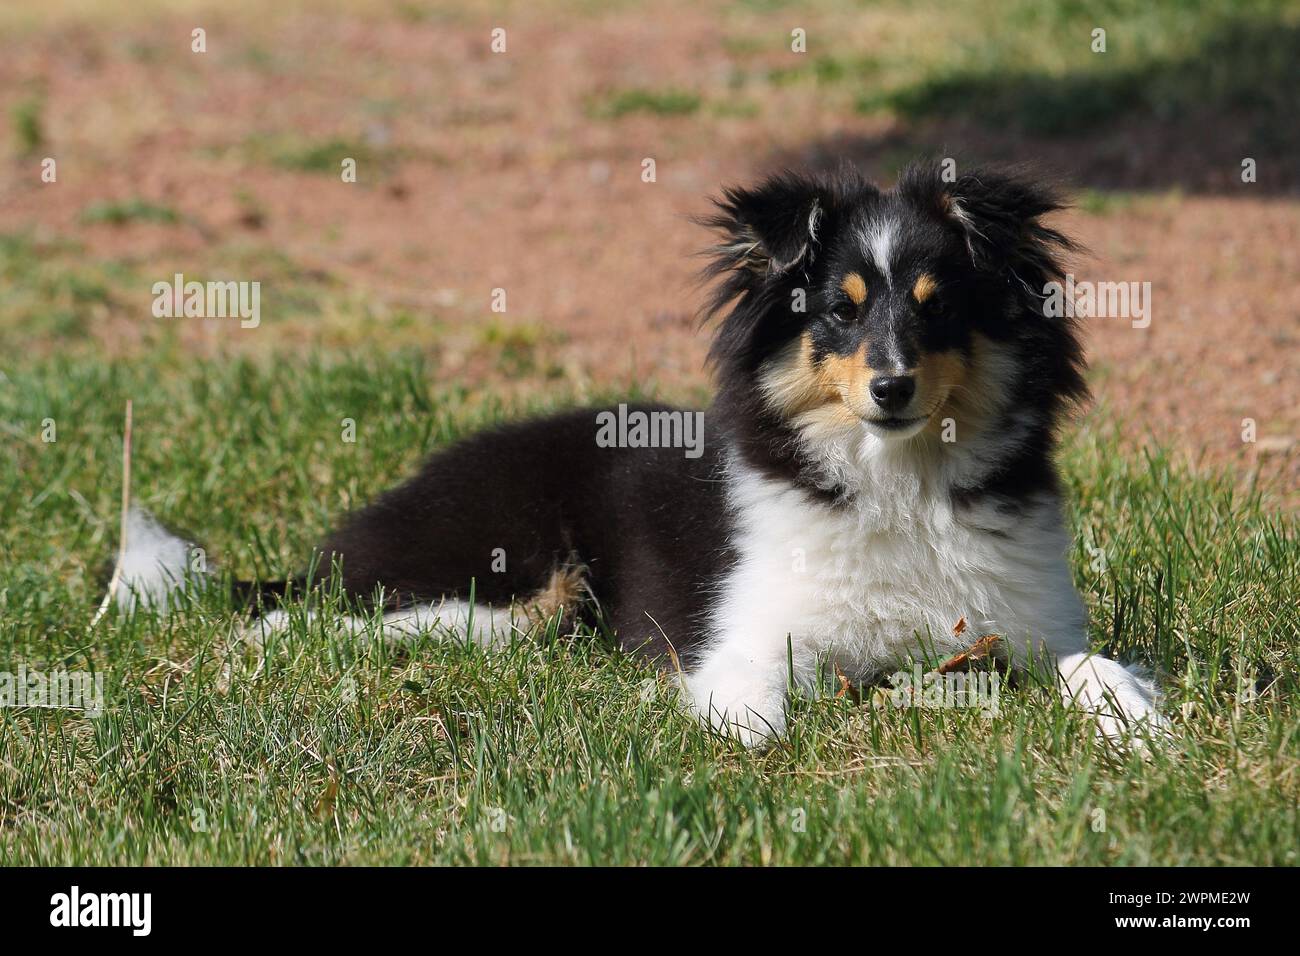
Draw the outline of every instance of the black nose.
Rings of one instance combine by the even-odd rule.
[[[869,386],[872,397],[881,408],[888,412],[897,412],[904,408],[911,400],[915,392],[915,378],[905,375],[876,377],[872,379]]]

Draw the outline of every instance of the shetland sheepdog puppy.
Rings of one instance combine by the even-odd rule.
[[[940,164],[918,162],[885,191],[849,168],[828,176],[783,172],[751,188],[725,189],[706,225],[721,237],[708,262],[716,399],[702,412],[652,405],[574,411],[486,430],[434,453],[415,476],[341,522],[310,563],[357,601],[356,628],[375,620],[397,635],[434,629],[485,644],[508,642],[557,614],[610,629],[623,649],[652,657],[680,676],[684,702],[719,730],[755,745],[783,734],[791,690],[811,687],[830,666],[852,681],[871,683],[925,655],[958,653],[980,635],[998,635],[995,650],[1012,669],[1049,664],[1063,694],[1095,717],[1102,733],[1120,736],[1161,724],[1153,685],[1137,671],[1089,652],[1085,606],[1071,583],[1061,489],[1053,458],[1062,417],[1086,396],[1083,353],[1071,319],[1045,314],[1044,285],[1058,279],[1071,242],[1042,219],[1062,206],[1055,192],[1017,171],[986,169],[945,178]],[[119,603],[165,605],[174,591],[197,583],[185,575],[187,544],[140,512],[131,516],[117,593]],[[280,626],[286,613],[273,596],[310,592],[315,583],[306,572],[284,582],[236,583],[264,627]]]

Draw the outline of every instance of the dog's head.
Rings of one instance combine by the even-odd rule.
[[[961,441],[998,426],[998,418],[1014,418],[1022,431],[1049,434],[1066,402],[1084,395],[1081,350],[1068,320],[1043,316],[1043,285],[1060,275],[1057,254],[1071,244],[1040,219],[1061,206],[1052,191],[1016,173],[974,170],[947,181],[939,164],[917,164],[905,170],[895,188],[883,192],[850,169],[830,178],[783,173],[753,188],[727,190],[708,224],[723,233],[707,273],[721,279],[709,311],[724,314],[710,354],[718,369],[723,400],[747,419],[749,447],[792,445],[815,464],[819,448],[834,446],[838,455],[853,454],[852,447],[919,441]]]

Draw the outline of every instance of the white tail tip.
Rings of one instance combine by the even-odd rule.
[[[169,532],[145,511],[132,508],[127,517],[125,551],[120,555],[118,567],[115,573],[113,597],[120,610],[130,611],[138,607],[165,609],[177,595],[192,585],[197,575],[191,567],[194,545]]]

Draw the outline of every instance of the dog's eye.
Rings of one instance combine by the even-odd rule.
[[[846,305],[842,305],[833,309],[829,314],[832,321],[837,324],[847,325],[855,322],[857,317],[856,310]]]

